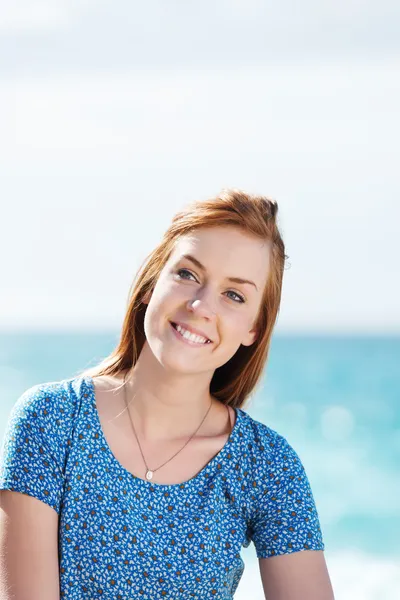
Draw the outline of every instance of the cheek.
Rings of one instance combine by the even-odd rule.
[[[154,308],[158,310],[165,305],[166,306],[172,304],[185,295],[185,291],[184,286],[179,286],[176,282],[166,279],[160,279],[154,289],[153,295],[153,299],[155,304]]]
[[[176,289],[173,285],[160,282],[155,287],[152,296],[146,310],[144,322],[145,333],[147,337],[150,334],[156,335],[160,333],[159,329],[163,327],[165,321],[173,315],[176,311],[176,307],[179,300],[179,296]]]
[[[222,334],[225,338],[230,340],[232,344],[239,346],[243,338],[243,336],[247,334],[249,330],[249,322],[248,318],[244,315],[239,314],[238,315],[239,311],[235,311],[228,315],[225,315],[223,329]]]
[[[162,280],[159,280],[155,287],[150,301],[149,306],[151,313],[157,313],[161,311],[165,305],[168,305],[175,294],[174,295],[173,286]]]

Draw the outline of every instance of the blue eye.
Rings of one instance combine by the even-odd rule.
[[[180,273],[183,272],[189,273],[190,276],[191,274],[193,278],[194,277],[192,273],[188,270],[183,268],[177,271],[177,275],[178,273],[179,277],[181,277]],[[184,277],[183,279],[185,279]]]
[[[235,292],[233,291],[229,291],[226,293],[230,293],[235,295],[239,300],[235,300],[236,302],[243,303],[245,302],[244,298]]]
[[[233,300],[238,303],[243,303],[246,301],[245,300],[242,296],[231,290],[230,290],[226,293],[229,294],[233,294],[238,299],[230,298]],[[186,273],[190,276],[194,278],[194,276],[188,269],[182,268],[177,271],[177,275],[182,279],[186,279],[186,277],[182,277],[180,273]]]

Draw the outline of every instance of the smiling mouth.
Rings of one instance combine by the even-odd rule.
[[[178,329],[178,325],[174,322],[170,322],[171,326],[175,331],[178,336],[184,341],[192,345],[200,346],[204,346],[213,343],[208,338],[206,342],[198,341],[189,338],[182,334]],[[202,338],[205,336],[196,336]]]

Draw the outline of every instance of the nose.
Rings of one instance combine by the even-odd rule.
[[[196,295],[196,297],[190,299],[187,303],[187,307],[188,311],[198,315],[198,316],[210,319],[215,316],[215,309],[207,299],[204,294],[202,296]]]

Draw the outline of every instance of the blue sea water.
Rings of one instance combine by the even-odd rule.
[[[284,435],[298,453],[306,469],[316,501],[326,548],[325,554],[337,599],[393,600],[400,597],[400,337],[382,337],[364,336],[354,337],[277,335],[273,337],[269,358],[262,382],[244,409],[252,416]],[[110,353],[118,341],[119,333],[39,333],[8,332],[0,334],[0,435],[2,439],[9,413],[16,399],[31,385],[73,377],[83,369],[94,365]],[[255,554],[251,547],[243,552],[248,568],[239,586],[237,598],[248,598],[250,585],[253,599],[263,598],[260,582],[254,583]]]

